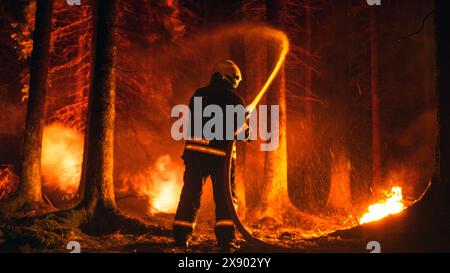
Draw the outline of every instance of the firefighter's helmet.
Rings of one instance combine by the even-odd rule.
[[[215,65],[213,70],[213,74],[218,73],[220,73],[224,79],[228,81],[232,84],[233,88],[237,88],[239,84],[242,79],[241,73],[239,68],[233,61],[229,60],[226,60],[219,62]]]

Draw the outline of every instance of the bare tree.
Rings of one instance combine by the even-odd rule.
[[[436,41],[437,45],[436,64],[437,71],[436,78],[436,84],[438,100],[439,140],[438,153],[439,154],[438,161],[439,179],[434,187],[436,189],[435,194],[435,198],[439,198],[441,203],[448,211],[450,208],[449,196],[450,190],[450,131],[450,96],[449,92],[450,88],[450,79],[448,76],[448,72],[450,68],[450,53],[448,49],[450,45],[450,32],[447,25],[450,23],[450,9],[447,1],[441,0],[435,0],[436,18]]]
[[[93,56],[92,75],[90,87],[85,143],[85,152],[83,168],[82,194],[82,201],[72,210],[68,210],[74,225],[78,225],[87,232],[95,234],[105,234],[120,230],[125,232],[138,233],[148,231],[148,227],[140,221],[129,218],[120,213],[116,205],[113,179],[114,151],[115,102],[116,90],[116,71],[115,67],[117,54],[116,41],[116,36],[118,17],[118,9],[120,1],[96,0],[94,5]]]
[[[30,69],[30,84],[28,100],[23,151],[22,170],[18,193],[3,204],[2,210],[7,213],[23,209],[32,209],[43,204],[41,188],[41,154],[45,105],[49,64],[49,55],[53,1],[51,0],[38,0],[36,4],[35,24],[35,28],[33,36],[33,48]]]
[[[372,123],[372,186],[375,188],[379,188],[381,183],[381,157],[380,120],[379,86],[378,81],[378,29],[376,9],[372,8],[370,11],[370,65],[371,77],[370,81],[371,99]]]
[[[93,218],[96,213],[114,212],[117,210],[114,196],[113,173],[114,119],[115,121],[115,94],[116,90],[115,79],[115,67],[116,54],[115,35],[117,22],[117,18],[118,1],[97,0],[95,4],[94,11],[94,34],[93,38],[94,60],[90,94],[89,95],[89,105],[87,126],[86,149],[85,176],[84,195],[79,207],[86,209],[88,218]]]
[[[305,37],[306,35],[305,42],[305,51],[311,54],[313,50],[312,45],[312,4],[311,0],[305,0]],[[313,85],[313,71],[311,67],[307,65],[306,69],[305,82],[305,88],[307,93],[312,93]],[[309,122],[311,118],[313,113],[313,106],[311,100],[306,100],[306,117]]]
[[[285,68],[283,64],[277,77],[272,83],[267,95],[267,105],[279,105],[280,114],[279,115],[279,145],[277,150],[266,153],[264,167],[265,184],[263,192],[263,207],[267,207],[271,211],[264,211],[262,215],[267,214],[267,216],[276,217],[280,216],[279,209],[289,201],[287,185],[287,158],[286,135],[286,98],[285,75]],[[283,21],[283,17],[285,10],[285,1],[281,0],[266,0],[267,9],[266,14],[268,23],[276,28],[281,28]],[[277,45],[269,43],[267,54],[267,70],[269,74],[278,60],[279,52]],[[271,119],[269,110],[268,120],[272,120]]]
[[[240,69],[243,76],[243,80],[238,89],[238,95],[242,97],[246,103],[248,103],[247,90],[247,85],[248,79],[245,78],[247,74],[246,73],[247,68],[246,59],[245,39],[240,35],[234,35],[231,39],[229,47],[229,51],[230,59],[236,63]],[[246,206],[246,195],[247,189],[246,168],[246,143],[237,142],[236,147],[237,151],[236,174],[236,190],[238,198],[239,206],[243,210],[239,211],[245,215],[241,215],[245,218]],[[242,15],[241,9],[242,7],[243,1],[227,1],[226,9],[230,23],[235,24],[241,21]]]
[[[348,144],[348,125],[346,113],[349,112],[350,104],[350,99],[349,88],[350,78],[348,58],[349,58],[348,46],[349,36],[349,25],[348,6],[347,1],[330,1],[331,9],[331,22],[332,28],[331,39],[329,77],[329,97],[332,104],[332,113],[334,123],[332,127],[331,154],[331,165],[330,190],[328,200],[328,205],[330,208],[345,209],[351,207],[350,184],[350,164]]]

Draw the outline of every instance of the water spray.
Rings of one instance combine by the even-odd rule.
[[[256,96],[252,101],[246,108],[250,115],[259,103],[262,98],[276,77],[285,61],[287,55],[289,51],[289,42],[288,38],[284,32],[275,29],[264,27],[263,31],[271,38],[277,40],[281,43],[281,47],[282,49],[279,56],[278,60],[273,70],[264,85]]]

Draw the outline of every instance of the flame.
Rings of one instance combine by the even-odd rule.
[[[402,187],[394,186],[389,194],[387,194],[388,199],[369,206],[368,212],[364,214],[360,220],[359,219],[360,224],[363,224],[380,220],[381,219],[390,215],[399,213],[405,209],[405,206],[403,202]]]
[[[170,155],[163,155],[157,159],[154,163],[141,172],[132,174],[122,173],[121,172],[119,180],[122,182],[118,189],[118,193],[125,195],[130,193],[134,193],[140,198],[146,199],[148,203],[148,208],[147,210],[150,215],[160,212],[169,213],[174,213],[178,204],[178,199],[181,189],[182,174],[183,174],[181,166],[176,164],[171,158]]]
[[[152,213],[159,212],[174,213],[177,207],[178,201],[177,196],[175,192],[179,191],[178,184],[174,180],[161,183],[161,187],[157,190],[156,194],[152,199],[152,206],[151,211]]]
[[[151,178],[153,183],[151,198],[151,206],[150,210],[152,214],[157,212],[174,213],[177,207],[178,203],[178,198],[181,188],[178,182],[178,176],[176,171],[169,170],[169,166],[171,162],[170,155],[166,155],[161,157],[156,161],[155,165],[155,169],[153,170]]]
[[[81,172],[83,152],[83,135],[79,132],[73,129],[58,123],[54,123],[44,128],[42,148],[42,166],[43,186],[53,190],[57,190],[70,195],[75,194],[79,185]]]
[[[25,17],[25,22],[21,23],[15,22],[11,24],[15,32],[9,36],[15,41],[14,49],[15,47],[18,57],[18,59],[23,61],[27,59],[31,56],[33,47],[33,34],[35,17],[34,17],[36,10],[36,5],[35,1],[30,1],[25,7],[24,13]]]
[[[51,190],[56,190],[68,195],[72,195],[76,193],[79,185],[82,165],[83,153],[83,135],[76,130],[65,126],[59,123],[54,123],[44,128],[42,152],[42,166],[43,186]],[[171,213],[175,212],[178,202],[178,197],[181,190],[180,184],[182,172],[179,166],[172,161],[169,155],[165,155],[158,158],[154,164],[141,173],[130,175],[122,175],[122,179],[128,186],[119,188],[119,192],[134,192],[140,197],[145,197],[148,201],[149,213],[152,214],[159,212]]]

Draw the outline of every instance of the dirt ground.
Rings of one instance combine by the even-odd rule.
[[[215,239],[213,218],[203,217],[198,221],[188,250],[172,247],[171,226],[174,214],[159,214],[151,217],[139,218],[151,228],[147,233],[136,235],[123,234],[119,231],[111,235],[95,236],[83,233],[79,228],[71,226],[70,220],[50,215],[43,218],[30,221],[8,221],[0,224],[0,228],[3,232],[5,241],[0,247],[0,252],[71,252],[67,245],[71,241],[79,242],[81,252],[134,253],[177,253],[182,252],[205,253],[212,253],[219,252]],[[302,252],[363,252],[365,245],[354,239],[350,240],[327,236],[316,239],[300,239],[292,240],[292,235],[281,233],[279,240],[280,245],[294,245],[302,250],[296,250]],[[272,251],[248,243],[239,235],[239,242],[241,246],[238,252],[248,253],[259,252],[268,252]]]
[[[127,215],[136,218],[148,225],[146,232],[132,235],[119,231],[111,235],[96,236],[83,233],[78,227],[74,227],[70,218],[48,214],[43,217],[31,218],[25,218],[21,220],[0,220],[0,252],[71,252],[68,243],[74,241],[79,243],[81,252],[134,253],[177,253],[181,252],[204,253],[211,253],[220,252],[215,240],[214,229],[214,211],[205,206],[200,212],[192,238],[189,250],[174,248],[171,227],[174,215],[163,213],[147,216]],[[286,247],[282,249],[269,249],[247,242],[239,235],[239,241],[241,248],[237,251],[242,253],[273,252],[338,253],[367,253],[371,251],[367,244],[372,241],[380,242],[383,252],[431,252],[450,251],[450,219],[449,214],[436,213],[420,213],[419,208],[410,209],[401,213],[367,225],[353,227],[336,231],[324,232],[311,237],[307,230],[283,228],[265,221],[260,228],[251,227],[253,234],[267,242]]]

